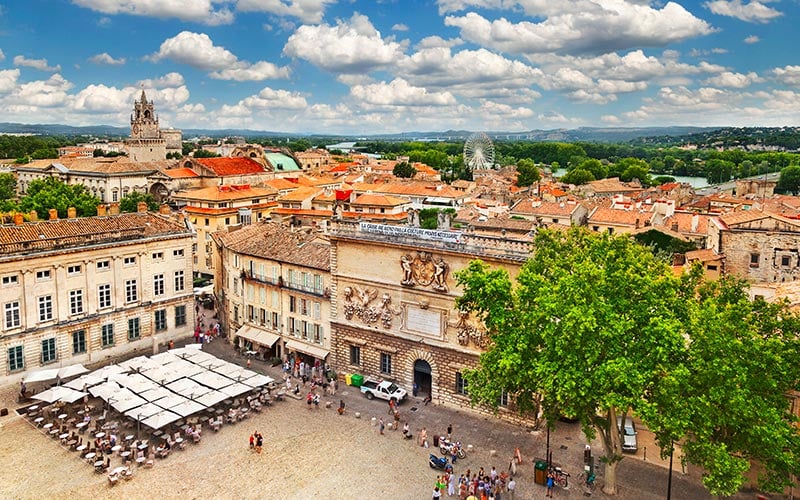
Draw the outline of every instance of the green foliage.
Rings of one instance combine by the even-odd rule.
[[[638,242],[643,245],[650,248],[656,256],[671,264],[673,255],[676,254],[682,254],[697,249],[696,243],[688,242],[678,238],[675,238],[660,231],[654,229],[652,230],[636,234],[633,238]]]
[[[49,177],[45,179],[37,179],[30,182],[27,191],[26,196],[21,199],[19,205],[21,211],[28,212],[35,210],[39,218],[46,220],[49,216],[48,209],[56,209],[60,218],[67,218],[67,207],[74,207],[79,217],[96,215],[96,209],[101,200],[89,194],[85,186],[78,184],[68,185],[53,177]]]
[[[590,171],[579,168],[568,171],[560,180],[563,182],[569,184],[581,185],[595,180],[595,178]]]
[[[57,158],[57,149],[63,146],[76,145],[76,139],[58,136],[42,136],[38,135],[28,136],[0,135],[0,158],[21,158],[30,156],[34,156],[34,152],[39,151],[42,158]],[[54,150],[56,155],[52,156]]]
[[[526,187],[538,182],[541,178],[541,174],[538,168],[532,160],[526,159],[522,159],[517,162],[517,186],[522,187]]]
[[[305,151],[311,149],[312,145],[310,141],[306,139],[298,139],[293,141],[288,144],[288,149],[293,152],[298,152]]]
[[[218,157],[220,156],[216,153],[203,149],[195,149],[193,155],[196,158],[213,158]]]
[[[182,154],[183,156],[187,156],[195,149],[194,144],[193,144],[189,142],[182,142]]]
[[[584,170],[591,172],[594,179],[602,179],[608,177],[608,167],[602,164],[599,160],[595,159],[587,159],[579,164],[576,168]]]
[[[57,149],[53,148],[41,148],[32,152],[30,156],[34,159],[55,159],[59,158]]]
[[[437,229],[438,225],[438,215],[440,212],[444,213],[448,213],[452,216],[455,216],[457,210],[450,208],[441,209],[435,208],[430,208],[428,209],[423,209],[419,210],[420,227],[424,229]]]
[[[156,211],[159,209],[159,205],[150,193],[131,192],[122,198],[119,203],[120,209],[121,212],[132,213],[138,211],[138,202],[143,202],[147,203],[148,211]]]
[[[417,172],[415,168],[409,163],[404,161],[405,162],[399,162],[395,165],[393,169],[393,173],[396,177],[407,178],[412,178]]]
[[[736,167],[735,163],[731,161],[719,159],[710,159],[705,163],[706,179],[712,184],[725,182],[729,181],[732,177]]]
[[[458,308],[475,314],[482,321],[491,337],[489,348],[481,355],[478,369],[465,371],[473,402],[495,407],[502,392],[512,394],[521,413],[535,412],[539,400],[549,421],[561,413],[576,416],[589,440],[598,434],[605,449],[605,493],[616,493],[615,466],[622,459],[621,438],[615,424],[617,414],[633,411],[654,433],[665,454],[679,440],[686,460],[704,470],[704,484],[712,495],[729,496],[737,493],[752,460],[764,466],[760,487],[779,492],[800,472],[800,435],[787,397],[800,379],[800,319],[782,302],[750,301],[746,283],[730,276],[705,283],[699,266],[681,277],[675,277],[668,266],[628,236],[592,233],[581,227],[566,231],[541,230],[536,235],[531,256],[513,283],[508,273],[475,260],[455,277],[464,294],[455,300]]]
[[[16,198],[16,176],[12,173],[0,173],[0,200],[12,200]]]
[[[514,285],[505,270],[493,270],[480,261],[475,261],[455,275],[465,294],[455,300],[459,309],[471,311],[484,322],[491,337],[491,346],[480,358],[479,369],[465,372],[473,402],[496,406],[500,391],[511,393],[522,413],[533,411],[540,395],[545,415],[552,421],[560,412],[578,417],[588,438],[599,432],[606,451],[606,468],[614,468],[621,457],[621,438],[615,424],[616,411],[629,409],[646,414],[650,401],[648,397],[683,346],[682,325],[684,307],[678,281],[667,266],[628,237],[592,233],[580,227],[565,231],[541,230],[535,237],[533,255],[523,266]],[[613,493],[616,486],[607,482],[605,491]]]
[[[649,166],[646,161],[634,158],[624,158],[616,162],[615,166],[619,173],[620,180],[624,182],[629,182],[634,179],[638,179],[643,186],[649,186],[651,182],[649,172]]]
[[[166,154],[166,159],[182,159],[183,157],[182,153],[175,151]]]
[[[776,186],[775,191],[779,193],[789,193],[793,195],[800,193],[800,166],[793,165],[783,168],[780,172],[779,179]]]
[[[657,186],[665,184],[677,182],[675,178],[671,176],[657,176],[652,179],[652,185]]]

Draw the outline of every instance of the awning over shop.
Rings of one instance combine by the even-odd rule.
[[[251,325],[244,325],[237,331],[236,335],[241,338],[248,340],[256,344],[264,346],[271,347],[275,344],[280,337],[279,335],[254,327]]]
[[[294,340],[288,340],[286,343],[286,349],[303,353],[310,355],[316,358],[324,360],[330,353],[322,347],[308,344]]]

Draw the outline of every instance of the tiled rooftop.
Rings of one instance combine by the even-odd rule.
[[[245,226],[233,232],[216,232],[213,237],[227,248],[235,252],[261,258],[278,260],[287,263],[326,271],[330,271],[330,244],[316,237],[300,231],[292,231],[283,225],[274,223],[262,223]]]
[[[265,173],[264,169],[258,162],[246,157],[223,157],[221,158],[196,158],[195,161],[214,172],[218,176],[226,176],[252,174]]]

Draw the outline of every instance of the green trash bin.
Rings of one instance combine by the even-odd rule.
[[[364,376],[360,374],[352,374],[351,378],[351,382],[352,386],[357,387],[361,387],[363,383],[364,379]]]
[[[543,460],[536,460],[534,470],[535,468],[534,480],[536,484],[546,485],[547,467],[547,462]]]

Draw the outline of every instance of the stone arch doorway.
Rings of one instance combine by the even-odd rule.
[[[155,182],[150,188],[149,192],[153,196],[154,200],[160,203],[164,202],[168,199],[169,192],[166,186],[160,182]]]
[[[415,396],[422,396],[420,397],[428,398],[432,396],[432,372],[431,365],[426,360],[418,359],[414,362],[413,371],[413,382],[417,389]]]

